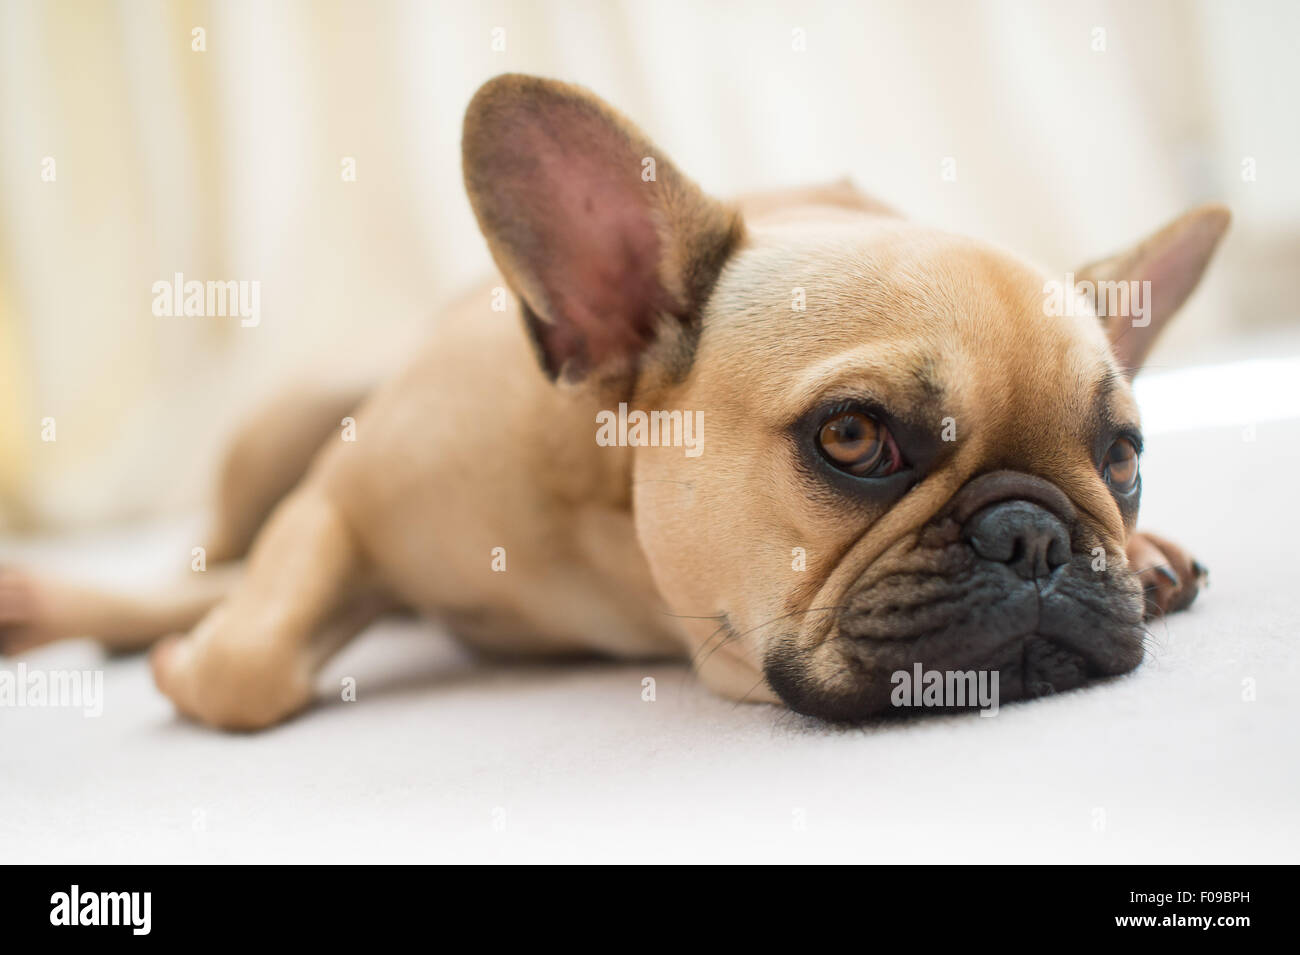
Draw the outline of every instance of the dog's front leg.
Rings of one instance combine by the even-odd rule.
[[[224,729],[252,730],[279,723],[311,702],[315,675],[325,660],[380,612],[384,606],[364,583],[365,569],[349,525],[326,494],[308,485],[283,500],[254,544],[244,576],[235,590],[187,635],[170,637],[154,648],[152,660],[155,682],[184,715]]]
[[[1145,532],[1137,532],[1130,536],[1126,546],[1128,563],[1143,587],[1146,604],[1145,615],[1149,618],[1185,609],[1192,603],[1200,589],[1206,585],[1208,578],[1207,570],[1182,548],[1164,538]]]

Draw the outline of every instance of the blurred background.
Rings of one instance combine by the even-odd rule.
[[[218,450],[237,420],[270,391],[307,376],[366,376],[428,333],[438,306],[481,277],[490,264],[462,189],[459,160],[460,115],[477,85],[497,72],[527,71],[583,83],[622,109],[707,190],[720,194],[848,176],[914,218],[1001,243],[1058,272],[1126,245],[1198,201],[1226,201],[1237,218],[1210,276],[1150,363],[1165,370],[1238,357],[1300,353],[1296,301],[1300,256],[1300,135],[1295,99],[1300,83],[1300,4],[1157,0],[1145,2],[623,2],[200,2],[0,0],[0,527],[12,533],[118,523],[145,514],[191,509],[205,498]],[[152,311],[154,282],[185,279],[260,282],[261,323],[243,328],[238,318],[159,318]],[[41,440],[51,418],[57,440]]]

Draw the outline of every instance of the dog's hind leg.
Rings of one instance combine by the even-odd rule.
[[[165,635],[192,627],[231,590],[241,570],[238,565],[215,566],[148,595],[78,584],[20,568],[0,566],[0,655],[16,654],[59,639],[86,636],[91,637],[111,651],[124,652],[143,649]]]
[[[302,384],[280,393],[240,426],[225,451],[216,482],[213,519],[205,541],[209,561],[217,562],[238,559],[246,554],[256,534],[274,508],[302,479],[317,453],[332,436],[340,436],[344,418],[355,412],[369,390],[363,387]]]
[[[232,589],[241,569],[234,562],[243,556],[270,513],[304,476],[317,452],[364,399],[367,387],[300,385],[269,402],[238,430],[225,455],[218,477],[213,522],[203,540],[209,568],[146,595],[82,585],[21,568],[0,565],[0,655],[13,654],[64,638],[90,636],[112,651],[143,650],[165,635],[190,630]]]

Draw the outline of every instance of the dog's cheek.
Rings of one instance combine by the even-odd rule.
[[[679,449],[638,448],[633,481],[633,509],[637,535],[658,589],[673,612],[682,614],[713,613],[716,600],[713,583],[717,568],[711,574],[707,559],[712,533],[706,509],[700,505],[709,497],[694,474],[684,473],[680,461],[668,460],[674,449],[679,458],[683,455]]]

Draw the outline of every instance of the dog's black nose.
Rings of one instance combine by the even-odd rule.
[[[1029,580],[1045,577],[1070,559],[1070,535],[1062,521],[1045,508],[1022,499],[993,504],[975,513],[965,525],[965,536],[976,552],[983,558],[1009,565],[1024,579]]]

